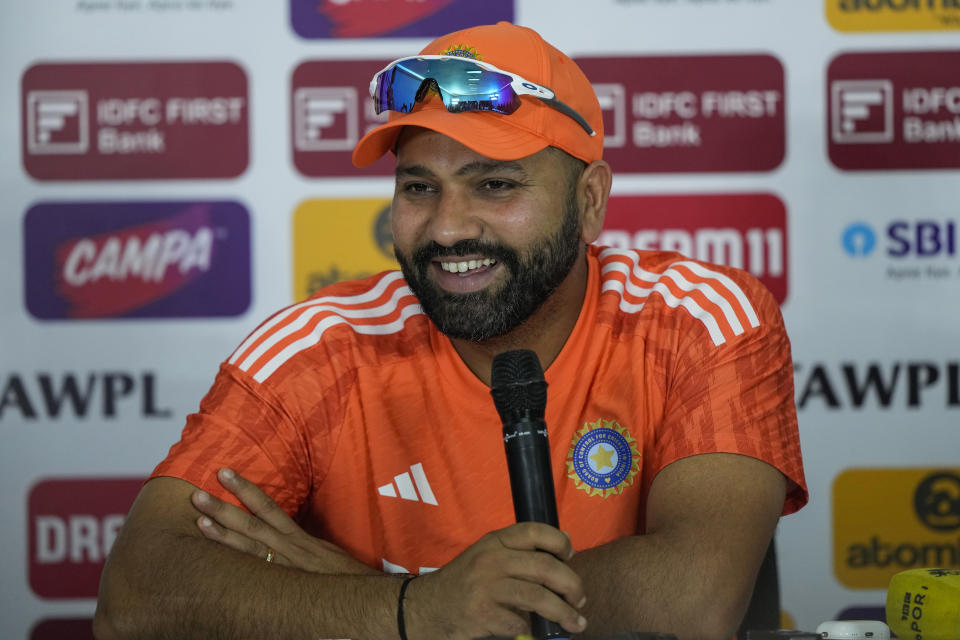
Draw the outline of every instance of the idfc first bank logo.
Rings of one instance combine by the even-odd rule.
[[[384,0],[290,0],[290,12],[292,27],[297,34],[305,38],[400,38],[433,37],[479,24],[491,24],[502,20],[510,22],[514,20],[514,0]]]
[[[785,155],[785,100],[784,71],[779,59],[769,55],[579,57],[575,60],[593,84],[603,113],[604,133],[604,156],[617,172],[693,172],[770,171],[780,165]]]
[[[238,176],[247,168],[249,152],[247,77],[243,69],[231,62],[179,62],[175,63],[101,63],[97,64],[45,63],[31,66],[22,77],[22,149],[25,171],[38,180],[159,179],[186,178],[229,178]]]
[[[38,319],[130,317],[135,318],[226,316],[242,314],[249,306],[251,293],[249,215],[242,204],[227,202],[121,202],[99,203],[41,203],[28,210],[24,221],[25,286],[27,309]]]
[[[828,151],[830,159],[837,168],[849,170],[960,168],[960,54],[959,50],[843,53],[831,61],[827,74]]]
[[[384,157],[362,169],[354,166],[351,159],[353,148],[362,136],[375,127],[387,121],[388,112],[377,114],[368,93],[370,78],[390,61],[385,59],[370,60],[326,60],[306,61],[298,65],[292,74],[291,95],[292,148],[294,165],[302,175],[314,177],[361,175],[393,175],[395,161],[392,157]]]

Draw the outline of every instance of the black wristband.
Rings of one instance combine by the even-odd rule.
[[[404,610],[404,602],[406,591],[410,582],[418,576],[409,576],[402,582],[398,597],[397,614],[397,623],[399,636],[400,640],[407,640],[405,625]]]

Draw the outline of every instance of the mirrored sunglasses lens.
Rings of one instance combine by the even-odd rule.
[[[411,60],[400,63],[380,76],[377,88],[377,108],[408,112],[413,108],[424,81],[428,78],[434,81],[439,89],[447,110],[455,113],[482,110],[510,114],[520,106],[520,100],[510,86],[511,76],[483,69],[465,60]]]
[[[378,76],[375,105],[377,114],[387,110],[392,110],[405,113],[410,111],[415,104],[417,95],[422,81],[406,73],[396,65]]]

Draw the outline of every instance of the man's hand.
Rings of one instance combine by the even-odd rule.
[[[555,620],[569,632],[581,632],[587,623],[578,610],[587,602],[581,579],[566,563],[574,555],[570,540],[564,532],[545,524],[527,522],[514,525],[485,535],[438,571],[421,576],[409,585],[405,602],[406,627],[410,638],[432,637],[457,640],[489,635],[513,636],[529,632],[525,612],[534,612],[549,620]]]
[[[197,525],[204,536],[237,550],[265,559],[271,550],[273,562],[316,573],[329,574],[375,575],[381,573],[355,559],[336,545],[309,535],[268,496],[255,485],[230,469],[220,469],[218,478],[223,486],[234,494],[251,514],[197,489],[191,496],[192,503],[204,515],[197,519]]]

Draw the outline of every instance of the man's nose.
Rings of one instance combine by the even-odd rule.
[[[460,240],[481,238],[484,225],[471,206],[468,198],[454,190],[445,190],[439,199],[428,224],[428,234],[430,239],[443,246],[451,246]]]

